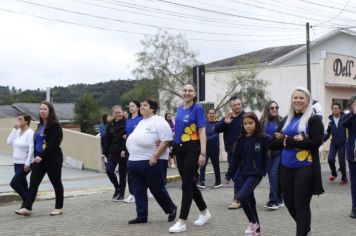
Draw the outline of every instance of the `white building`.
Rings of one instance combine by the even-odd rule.
[[[268,93],[269,98],[278,102],[280,109],[280,115],[286,115],[290,103],[291,91],[295,88],[299,86],[307,87],[306,56],[306,45],[292,45],[287,46],[269,48],[210,63],[206,65],[205,83],[206,102],[216,103],[218,98],[224,90],[225,83],[221,82],[230,78],[238,71],[244,70],[244,66],[248,61],[255,60],[259,60],[257,77],[271,82],[266,89]],[[347,30],[336,30],[321,38],[312,42],[310,55],[311,61],[311,89],[312,97],[320,102],[322,106],[324,115],[324,124],[326,124],[328,115],[331,114],[331,106],[332,102],[339,102],[343,106],[347,106],[347,101],[351,96],[356,95],[356,32]]]

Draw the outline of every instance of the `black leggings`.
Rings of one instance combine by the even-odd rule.
[[[296,236],[306,236],[310,230],[311,220],[311,213],[310,204],[312,196],[312,167],[308,166],[296,168],[288,168],[282,165],[281,164],[279,177],[281,190],[284,201],[287,208],[290,214],[296,223]]]
[[[32,170],[30,178],[30,185],[28,195],[26,200],[22,207],[32,211],[32,206],[37,194],[39,186],[42,180],[46,173],[47,173],[49,179],[54,188],[56,201],[55,204],[55,209],[59,209],[63,208],[64,195],[64,191],[61,178],[63,160],[49,160],[47,161],[43,161],[38,164],[36,162],[32,166]]]
[[[191,205],[193,199],[197,206],[200,211],[207,209],[206,203],[205,202],[200,191],[196,185],[197,172],[199,167],[198,165],[198,161],[200,153],[200,143],[197,141],[191,141],[176,146],[175,151],[177,162],[178,170],[182,180],[182,197],[180,214],[179,218],[183,220],[187,220]]]

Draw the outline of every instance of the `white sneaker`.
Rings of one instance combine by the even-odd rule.
[[[250,235],[254,233],[256,233],[256,231],[259,227],[259,224],[258,223],[254,223],[250,222],[247,228],[244,232],[246,235]]]
[[[174,225],[169,228],[169,232],[172,233],[178,233],[186,231],[186,225],[185,223],[181,223],[181,222],[179,219]]]
[[[205,224],[211,217],[211,214],[208,209],[205,214],[202,214],[200,213],[198,218],[195,222],[194,220],[194,224],[200,226]]]
[[[128,197],[123,200],[125,203],[131,203],[135,202],[135,197],[134,196],[130,194]]]

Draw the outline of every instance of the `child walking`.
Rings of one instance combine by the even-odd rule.
[[[225,177],[225,183],[228,185],[232,177],[235,177],[235,183],[237,183],[240,189],[237,197],[248,219],[249,224],[245,232],[246,235],[255,236],[261,236],[261,231],[260,224],[256,208],[256,201],[254,195],[254,190],[261,181],[263,176],[266,174],[266,165],[267,161],[266,154],[267,146],[269,139],[264,133],[256,114],[252,112],[247,112],[243,117],[243,128],[237,142],[235,150],[239,150],[234,153],[234,157],[232,162],[229,167]]]

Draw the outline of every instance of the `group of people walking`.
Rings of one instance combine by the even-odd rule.
[[[223,133],[224,142],[228,163],[228,170],[225,176],[224,183],[234,182],[233,200],[228,209],[242,208],[248,220],[248,224],[244,234],[257,236],[261,234],[261,226],[257,211],[254,192],[264,176],[268,174],[270,186],[270,192],[265,208],[276,210],[285,204],[296,225],[296,236],[306,236],[312,232],[310,203],[313,195],[321,195],[324,191],[322,183],[319,150],[321,144],[332,136],[328,161],[331,173],[328,181],[333,182],[338,176],[335,164],[335,157],[338,152],[341,175],[340,185],[344,185],[349,181],[346,175],[345,149],[349,165],[352,201],[352,209],[350,217],[356,218],[356,170],[355,151],[356,129],[356,96],[351,99],[350,113],[346,114],[341,113],[339,104],[333,104],[329,123],[325,133],[322,119],[313,110],[313,101],[307,88],[298,87],[292,92],[288,114],[284,119],[278,113],[279,107],[277,101],[268,101],[259,120],[254,112],[244,112],[242,100],[237,97],[231,97],[229,104],[231,110],[218,122],[214,110],[208,110],[206,121],[204,108],[196,101],[196,90],[194,84],[186,83],[182,90],[182,103],[176,111],[174,123],[155,114],[160,107],[157,101],[147,98],[140,102],[134,100],[129,103],[129,113],[126,119],[122,107],[117,105],[112,108],[112,115],[103,115],[103,123],[99,128],[102,141],[102,158],[105,163],[107,175],[114,187],[113,201],[135,202],[137,217],[127,222],[131,224],[147,223],[148,217],[148,193],[151,193],[168,217],[168,222],[174,221],[178,212],[178,207],[172,200],[166,188],[166,169],[173,152],[182,182],[182,197],[179,218],[168,230],[172,233],[186,232],[186,224],[193,200],[200,211],[194,224],[200,226],[209,221],[212,215],[200,190],[205,188],[205,168],[209,158],[216,174],[213,189],[222,188],[219,163],[219,133]],[[42,102],[40,106],[40,122],[36,131],[29,129],[31,118],[24,114],[19,114],[15,127],[7,140],[13,147],[15,175],[11,182],[11,186],[21,197],[23,201],[20,209],[14,212],[28,217],[32,212],[32,205],[43,177],[47,173],[55,190],[56,200],[55,209],[49,214],[58,215],[63,214],[63,186],[61,180],[63,157],[60,147],[63,134],[52,104],[48,102]],[[26,176],[31,170],[30,187],[27,187]],[[126,182],[128,182],[129,196],[125,199]],[[119,180],[114,172],[118,165]]]

